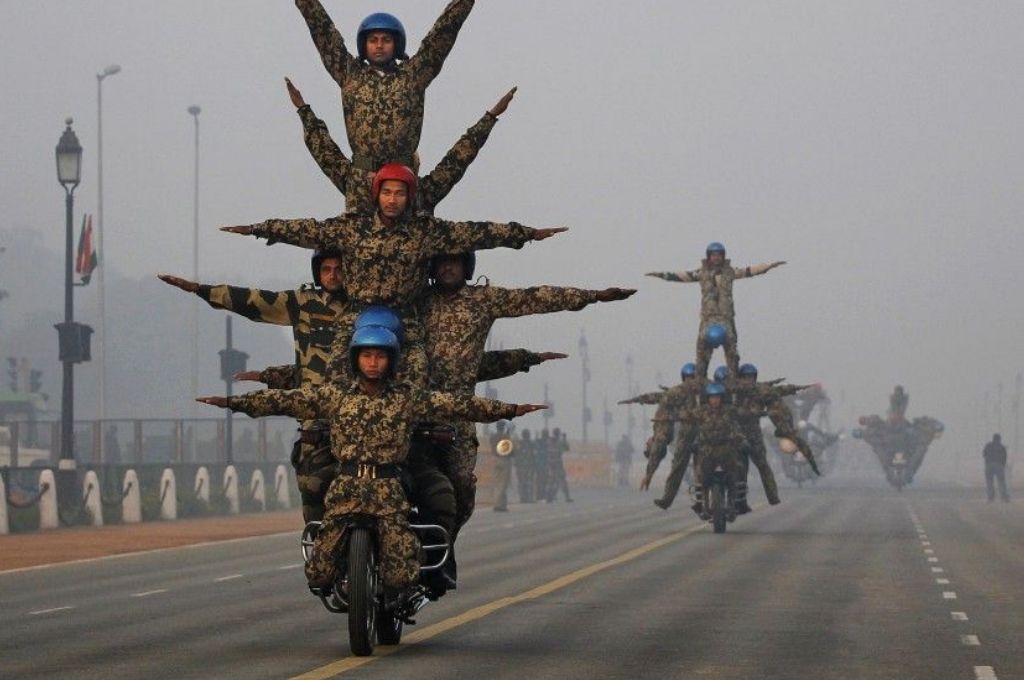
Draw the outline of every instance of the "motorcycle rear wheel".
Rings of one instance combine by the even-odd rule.
[[[727,522],[725,500],[725,495],[723,485],[719,483],[714,483],[711,488],[711,511],[714,533],[718,534],[726,532]]]

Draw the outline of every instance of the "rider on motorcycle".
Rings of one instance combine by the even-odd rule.
[[[416,423],[461,418],[489,422],[525,415],[546,406],[526,404],[517,405],[482,398],[431,392],[393,380],[393,370],[400,356],[399,340],[393,332],[380,326],[367,326],[354,332],[348,349],[354,379],[294,390],[262,390],[238,396],[199,398],[200,402],[257,416],[284,415],[308,419],[321,418],[329,422],[332,452],[338,461],[337,474],[328,491],[324,519],[305,572],[311,589],[328,589],[338,576],[335,560],[350,515],[358,514],[376,517],[382,581],[388,587],[405,588],[419,580],[418,542],[407,521],[409,507],[400,479]]]
[[[722,383],[711,383],[704,389],[705,403],[699,410],[696,449],[697,454],[695,468],[700,470],[700,478],[706,482],[717,468],[721,467],[725,474],[728,486],[728,502],[731,509],[735,510],[734,503],[736,496],[736,483],[740,475],[739,453],[750,446],[743,432],[736,414],[732,407],[725,403],[727,391]]]

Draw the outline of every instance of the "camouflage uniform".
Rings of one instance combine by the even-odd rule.
[[[764,490],[769,503],[774,505],[780,502],[777,484],[772,470],[767,460],[767,453],[760,425],[761,418],[768,415],[768,402],[778,398],[771,392],[775,388],[760,389],[758,385],[742,385],[730,384],[729,391],[733,398],[732,403],[737,415],[741,427],[749,445],[740,456],[740,476],[738,480],[738,498],[745,500],[745,493],[750,460],[753,461],[759,472]]]
[[[548,442],[549,477],[547,501],[552,503],[556,498],[559,491],[563,493],[566,502],[572,502],[569,492],[567,474],[564,464],[563,454],[569,450],[569,445],[563,436],[553,436]]]
[[[706,346],[704,338],[707,327],[713,323],[719,323],[727,330],[727,340],[723,348],[731,374],[737,376],[739,369],[738,338],[735,326],[735,314],[732,289],[733,280],[762,275],[771,269],[771,265],[765,264],[743,267],[732,267],[727,258],[720,267],[712,267],[705,258],[700,269],[676,273],[670,272],[657,272],[650,275],[672,282],[700,282],[702,296],[701,319],[697,343],[697,376],[706,378],[707,370],[713,350]]]
[[[716,466],[720,465],[726,473],[730,505],[736,500],[737,491],[736,486],[740,476],[740,464],[738,458],[742,450],[750,445],[739,423],[737,415],[731,407],[724,404],[716,409],[706,404],[698,410],[698,433],[696,441],[696,457],[695,468],[699,468],[701,481],[709,479]]]
[[[334,334],[334,319],[344,307],[343,297],[311,286],[303,286],[296,290],[272,291],[221,285],[200,285],[195,294],[213,307],[234,312],[258,322],[292,326],[296,364],[291,368],[291,377],[298,380],[297,386],[315,386],[325,382],[327,363]],[[321,433],[322,425],[314,420],[300,421],[301,437],[293,446],[291,458],[303,507],[303,517],[307,522],[321,519],[328,485],[334,477],[334,461]]]
[[[756,389],[764,403],[765,413],[775,427],[774,436],[778,438],[787,438],[793,441],[807,460],[813,470],[818,473],[817,465],[813,451],[805,439],[799,435],[798,430],[794,423],[792,412],[786,404],[784,398],[809,387],[809,386],[756,383]]]
[[[297,110],[303,124],[305,145],[322,171],[346,198],[346,212],[372,214],[376,209],[371,190],[376,169],[368,170],[355,167],[333,140],[325,123],[306,105]],[[461,179],[487,140],[498,118],[487,111],[481,119],[466,132],[447,153],[438,165],[427,175],[419,178],[413,211],[433,214],[435,208]]]
[[[494,510],[502,511],[507,509],[507,497],[509,484],[511,480],[511,464],[510,456],[501,456],[497,454],[497,447],[499,442],[508,436],[507,432],[499,430],[490,437],[491,449],[495,456],[494,475],[495,473],[495,493]]]
[[[515,416],[516,405],[486,399],[423,391],[406,384],[388,383],[380,394],[371,395],[364,393],[356,380],[349,383],[333,383],[289,391],[265,390],[228,398],[228,408],[254,416],[287,415],[305,419],[321,418],[329,423],[332,453],[339,462],[376,466],[399,465],[405,463],[415,423],[435,419],[471,418],[489,422]],[[367,514],[377,516],[382,580],[387,586],[404,587],[416,582],[419,576],[418,541],[408,525],[407,514],[410,508],[398,477],[371,478],[339,474],[329,487],[324,523],[317,537],[312,558],[306,566],[306,574],[312,586],[325,587],[336,579],[336,552],[343,536],[346,515]]]
[[[420,303],[431,370],[430,379],[432,388],[459,394],[472,394],[475,389],[477,372],[491,326],[498,319],[567,311],[577,311],[597,301],[598,291],[574,288],[545,286],[515,289],[486,285],[467,285],[452,293],[445,293],[432,286]],[[474,472],[479,444],[474,427],[466,423],[456,424],[457,433],[454,451],[447,472],[455,488],[458,505],[459,527],[471,517],[475,505],[476,479]],[[517,472],[526,457],[515,454]]]
[[[397,162],[412,167],[414,155],[418,148],[423,124],[425,93],[428,86],[438,74],[474,4],[474,0],[452,0],[423,40],[417,53],[408,60],[380,69],[352,55],[347,49],[343,38],[319,0],[296,0],[296,5],[305,19],[314,43],[328,72],[340,87],[349,146],[353,151],[353,162],[356,167],[372,171],[389,162]]]
[[[662,392],[641,395],[631,402],[645,404],[658,404],[654,419],[654,432],[645,454],[648,459],[646,475],[651,478],[667,453],[669,444],[675,434],[675,444],[671,469],[666,481],[661,504],[665,509],[671,506],[678,492],[693,453],[697,432],[697,415],[700,401],[701,381],[689,380]]]
[[[369,305],[385,305],[393,308],[403,321],[403,358],[398,367],[398,376],[419,386],[426,385],[428,367],[419,316],[413,303],[426,286],[430,258],[436,255],[500,247],[519,248],[532,238],[534,230],[516,223],[503,224],[486,222],[450,222],[427,216],[419,216],[401,220],[393,226],[388,226],[376,215],[345,215],[320,221],[314,219],[268,220],[251,226],[252,235],[304,247],[336,246],[341,253],[341,281],[348,303],[345,310],[339,314],[329,370],[332,375],[351,376],[348,345],[354,320]]]
[[[535,480],[536,476],[534,452],[534,442],[526,436],[526,431],[515,444],[512,456],[516,474],[519,503],[535,503]]]
[[[539,501],[548,499],[549,486],[552,480],[551,475],[551,458],[553,446],[548,431],[543,429],[540,434],[534,441],[534,464],[535,468],[534,481],[534,498]]]

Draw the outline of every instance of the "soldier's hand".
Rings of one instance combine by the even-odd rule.
[[[628,298],[637,292],[636,289],[608,288],[597,293],[597,300],[601,302],[607,302],[627,299]]]
[[[662,278],[661,273],[659,272],[649,272],[644,274],[645,276],[657,278]]]
[[[197,402],[219,407],[226,408],[228,404],[227,398],[219,396],[209,396],[207,397],[201,397],[196,399]]]
[[[195,293],[199,287],[198,283],[175,276],[167,274],[158,274],[158,278],[164,282],[187,292]]]
[[[306,105],[306,104],[301,93],[293,84],[287,76],[285,79],[287,89],[291,100],[294,106],[298,109]]]
[[[548,409],[548,405],[534,404],[519,404],[516,408],[516,417],[519,417],[535,411]]]
[[[651,475],[645,475],[642,479],[640,483],[640,490],[645,491],[649,490],[650,485],[651,481]]]
[[[532,240],[537,241],[541,241],[563,232],[568,231],[568,228],[562,227],[557,228],[546,228],[536,229],[533,231]]]
[[[568,357],[568,355],[563,353],[551,352],[543,352],[538,354],[538,355],[542,362],[553,360],[564,359]]]
[[[786,261],[778,261],[771,263],[770,268],[775,268],[786,264]]]
[[[507,93],[490,109],[489,113],[495,117],[498,117],[506,111],[509,104],[513,98],[518,88],[515,86]]]
[[[243,235],[252,235],[252,227],[250,226],[238,225],[240,226],[229,226],[221,227],[220,230],[225,232]]]
[[[250,381],[261,382],[260,373],[259,371],[241,371],[233,374],[233,381]]]

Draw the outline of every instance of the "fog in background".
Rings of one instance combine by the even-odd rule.
[[[833,421],[849,428],[855,415],[884,412],[892,385],[904,384],[912,396],[907,416],[931,415],[947,425],[930,456],[974,458],[999,423],[997,384],[1003,383],[1002,430],[1012,444],[1014,378],[1021,368],[1024,235],[1019,228],[1024,180],[1022,4],[1006,2],[631,2],[480,0],[428,97],[421,153],[425,170],[513,84],[520,91],[467,176],[437,211],[442,218],[518,220],[532,226],[570,226],[570,233],[517,250],[481,253],[477,270],[501,285],[629,286],[641,289],[631,300],[553,316],[498,322],[493,337],[496,345],[568,352],[571,358],[494,385],[510,401],[540,401],[545,382],[558,409],[553,423],[579,436],[581,364],[576,342],[585,328],[590,357],[591,440],[602,438],[601,405],[627,396],[625,357],[632,354],[640,390],[676,381],[680,364],[693,358],[700,289],[643,277],[644,272],[695,268],[709,240],[723,241],[735,265],[786,259],[787,266],[735,285],[740,354],[770,376],[824,383],[833,399]],[[76,216],[96,209],[96,73],[114,62],[124,71],[103,81],[105,251],[109,314],[138,308],[131,321],[108,327],[108,415],[135,415],[140,390],[156,396],[160,416],[188,412],[188,296],[155,281],[157,271],[191,275],[193,123],[186,107],[201,105],[200,278],[205,281],[287,288],[308,280],[308,252],[217,232],[217,227],[277,217],[330,216],[341,211],[341,198],[308,156],[282,78],[289,75],[346,150],[338,88],[324,70],[299,13],[288,0],[110,0],[106,1],[4,0],[0,2],[0,139],[4,161],[0,166],[3,246],[29,239],[59,267],[45,275],[12,248],[0,256],[0,287],[12,292],[0,305],[0,352],[5,356],[41,351],[17,344],[27,324],[45,328],[48,390],[59,396],[54,323],[62,319],[63,192],[56,181],[53,153],[68,114],[84,148],[83,181],[76,193]],[[323,1],[352,47],[361,17],[384,8],[403,19],[413,49],[444,6],[444,0]],[[238,345],[255,355],[249,367],[291,360],[286,333],[237,320]],[[202,306],[203,393],[221,393],[214,352],[223,345],[223,314]],[[93,364],[78,368],[79,417],[90,417],[96,373]],[[77,320],[97,326],[94,285],[76,290]],[[614,406],[613,443],[625,427],[625,411]],[[113,363],[158,348],[154,362]]]

